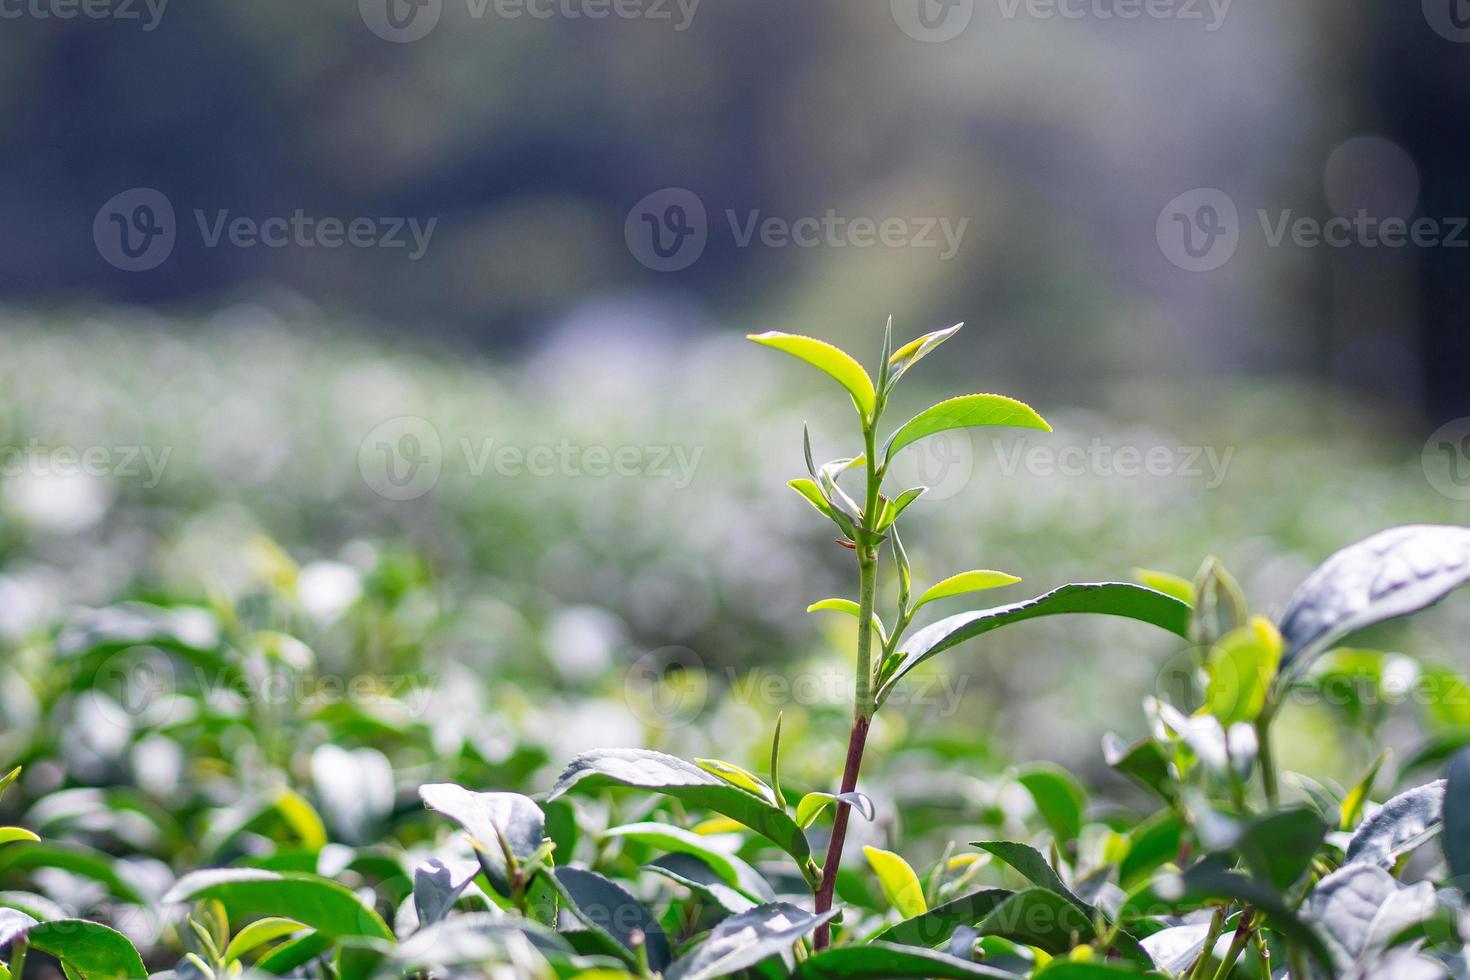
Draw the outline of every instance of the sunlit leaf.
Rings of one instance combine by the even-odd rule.
[[[885,896],[904,918],[911,918],[928,911],[921,883],[910,865],[900,856],[895,853],[865,845],[864,853],[877,876]]]
[[[552,789],[548,799],[554,799],[574,789],[582,791],[617,786],[649,790],[731,817],[775,843],[802,864],[810,855],[810,848],[801,830],[786,811],[773,805],[769,800],[708,773],[694,764],[662,753],[639,749],[601,749],[582,754],[572,761]]]
[[[788,353],[813,365],[837,380],[851,395],[856,406],[865,417],[871,416],[876,406],[876,393],[871,379],[861,365],[847,353],[826,342],[810,337],[772,331],[760,334],[747,335],[749,340]]]
[[[641,932],[650,966],[661,971],[670,961],[670,947],[667,935],[652,914],[623,887],[594,872],[571,867],[555,868],[554,878],[560,891],[579,920],[608,944],[609,950],[618,954],[631,964],[636,963],[635,940]]]
[[[960,428],[1005,426],[1051,431],[1051,427],[1033,409],[1021,402],[1004,396],[989,394],[973,394],[953,398],[935,405],[913,417],[890,436],[882,452],[884,465],[906,446],[936,433]]]
[[[818,917],[788,903],[775,903],[758,907],[722,920],[707,937],[673,963],[665,974],[666,980],[712,980],[737,974],[774,956],[789,956],[789,950],[794,943],[837,914],[832,910]]]
[[[1212,651],[1206,665],[1208,680],[1205,697],[1208,710],[1224,726],[1255,720],[1265,706],[1270,686],[1276,674],[1282,656],[1282,643],[1280,635],[1272,624],[1263,617],[1254,617],[1243,627],[1234,630],[1221,639]]]
[[[1069,584],[1041,596],[1008,605],[950,616],[915,632],[898,648],[904,659],[887,684],[888,689],[915,667],[932,657],[967,640],[1015,622],[1054,615],[1088,613],[1130,618],[1155,625],[1182,637],[1187,629],[1190,607],[1177,599],[1144,587],[1128,583]]]
[[[701,768],[733,785],[759,796],[775,807],[775,793],[766,783],[753,773],[737,765],[722,760],[698,758],[694,761]]]
[[[362,904],[356,895],[338,883],[315,875],[298,872],[278,872],[241,868],[195,871],[180,879],[163,898],[164,903],[180,903],[214,898],[220,900],[233,916],[262,915],[295,919],[328,937],[358,936],[391,940],[394,936],[374,910]]]
[[[814,603],[805,610],[809,613],[821,611],[835,611],[845,613],[856,618],[861,617],[861,608],[859,604],[849,599],[835,598],[827,598]],[[873,613],[870,621],[873,629],[883,643],[887,643],[887,630],[878,615]]]
[[[1413,525],[1391,528],[1337,552],[1313,572],[1293,595],[1281,620],[1281,631],[1287,643],[1286,662],[1300,666],[1335,642],[1368,625],[1415,612],[1438,601],[1470,580],[1470,528],[1453,526]]]
[[[982,591],[1014,584],[1021,582],[1020,578],[1003,572],[988,570],[972,570],[949,577],[930,587],[915,600],[912,608],[917,609],[929,602],[944,598]]]

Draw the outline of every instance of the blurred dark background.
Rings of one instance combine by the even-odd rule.
[[[589,305],[608,302],[673,331],[776,326],[865,342],[889,310],[917,329],[964,319],[974,327],[949,356],[1089,398],[1098,381],[1285,374],[1348,386],[1403,413],[1417,433],[1470,410],[1464,382],[1470,231],[1451,242],[1454,218],[1470,214],[1470,181],[1464,176],[1470,35],[1458,0],[1419,3],[1075,0],[701,0],[263,0],[249,4],[123,0],[6,0],[0,33],[0,299],[16,307],[68,309],[130,305],[185,315],[244,300],[325,309],[370,331],[498,352],[525,350]],[[404,224],[408,247],[209,244],[207,228],[222,219],[296,215]],[[1160,217],[1171,201],[1195,188],[1219,188],[1237,209],[1238,248],[1218,267],[1193,272],[1170,260]],[[1373,217],[1433,218],[1443,235],[1439,246],[1271,244],[1265,225],[1288,213],[1321,222],[1364,209]],[[137,187],[158,190],[174,210],[175,241],[159,264],[135,272],[110,261],[93,234],[113,234],[108,202]],[[665,188],[688,189],[706,211],[704,252],[673,272],[650,269],[624,236],[643,216],[672,233]],[[758,212],[760,218],[905,219],[905,244],[864,246],[842,231],[809,247],[740,241],[740,230]],[[963,232],[955,248],[921,246],[926,219],[944,219]],[[406,226],[434,224],[420,257]],[[130,223],[136,203],[126,196],[110,210]]]

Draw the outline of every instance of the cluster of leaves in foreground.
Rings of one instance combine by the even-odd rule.
[[[189,950],[167,976],[454,977],[1014,977],[1076,978],[1320,976],[1406,978],[1466,975],[1464,876],[1470,873],[1470,757],[1453,754],[1464,736],[1443,740],[1448,776],[1371,805],[1378,765],[1346,792],[1276,768],[1271,726],[1291,696],[1324,680],[1321,662],[1340,672],[1374,670],[1374,654],[1339,647],[1362,628],[1425,608],[1470,579],[1470,529],[1420,526],[1391,529],[1334,555],[1305,581],[1277,622],[1252,614],[1234,579],[1210,561],[1191,582],[1150,572],[1146,583],[1069,584],[1027,600],[946,617],[912,630],[917,613],[931,602],[1014,584],[1015,577],[983,568],[961,572],[925,589],[914,588],[897,521],[924,490],[884,488],[887,463],[902,446],[946,429],[987,425],[1047,427],[1025,404],[982,393],[944,401],[878,438],[889,393],[905,372],[954,333],[953,327],[894,350],[887,339],[876,383],[851,357],[815,339],[770,333],[752,339],[817,365],[847,389],[861,422],[862,449],[819,466],[807,449],[807,475],[792,484],[833,526],[858,563],[859,598],[814,602],[813,610],[852,613],[859,623],[853,725],[844,771],[827,787],[795,786],[783,779],[779,720],[764,775],[720,759],[685,759],[642,749],[604,749],[577,756],[543,798],[434,781],[418,790],[444,831],[407,847],[328,845],[322,819],[305,799],[282,787],[230,817],[200,852],[235,855],[229,866],[185,874],[152,901],[142,875],[94,853],[0,829],[0,875],[73,874],[137,906],[180,911],[178,939]],[[865,848],[866,867],[842,866],[850,816],[872,819],[886,804],[858,790],[868,724],[913,668],[969,639],[1021,620],[1078,612],[1119,616],[1154,626],[1188,642],[1171,694],[1145,703],[1149,735],[1138,742],[1105,741],[1107,762],[1154,797],[1157,812],[1132,823],[1092,807],[1074,777],[1054,767],[1029,766],[1018,776],[1046,825],[1045,839],[958,841],[922,875],[898,851]],[[146,977],[143,959],[120,927],[68,917],[39,891],[0,892],[0,941],[10,977],[38,975],[54,960],[69,977]],[[183,630],[131,622],[129,628],[73,640],[86,657],[145,641],[191,658],[210,655]],[[299,849],[255,853],[250,839],[283,825],[300,839]],[[329,745],[319,762],[327,774],[366,763]],[[879,556],[892,561],[893,605],[879,599]],[[841,485],[844,474],[867,477],[856,497]],[[288,661],[290,644],[278,639],[273,657]]]

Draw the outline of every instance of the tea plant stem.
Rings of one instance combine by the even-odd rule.
[[[837,875],[840,864],[851,807],[846,802],[839,802],[836,807],[832,833],[815,902],[815,914],[821,915],[830,910],[833,902]],[[869,725],[868,717],[860,716],[855,719],[851,732],[840,792],[847,793],[855,791]],[[813,948],[820,952],[830,944],[830,927],[825,923],[815,932]]]
[[[1215,980],[1225,980],[1233,970],[1236,962],[1250,939],[1253,932],[1251,925],[1255,912],[1249,907],[1245,907],[1241,913],[1239,923],[1230,945],[1215,976]]]
[[[24,939],[14,942],[12,949],[12,957],[8,965],[8,971],[13,980],[20,980],[23,974],[28,945]]]
[[[1213,949],[1217,940],[1223,932],[1226,912],[1225,907],[1221,906],[1216,909],[1210,921],[1208,930],[1199,956],[1189,974],[1189,980],[1201,980],[1204,976],[1211,958]]]

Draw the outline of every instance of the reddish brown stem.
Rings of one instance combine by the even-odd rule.
[[[845,802],[838,802],[835,812],[833,828],[815,904],[815,913],[820,916],[831,909],[835,892],[836,880],[841,861],[851,806]],[[869,726],[869,719],[860,715],[855,718],[850,737],[840,792],[844,794],[853,792],[856,788]],[[820,951],[829,946],[831,938],[830,928],[825,922],[816,930],[813,949]]]

